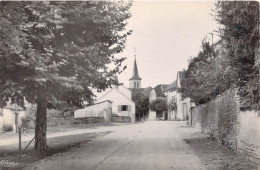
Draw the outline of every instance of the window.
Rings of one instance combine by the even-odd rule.
[[[121,111],[127,111],[128,109],[127,105],[121,105]]]
[[[136,88],[139,88],[139,83],[137,81],[136,86]]]
[[[124,111],[128,111],[131,112],[131,105],[118,105],[118,112]]]

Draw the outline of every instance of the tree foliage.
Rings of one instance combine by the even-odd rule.
[[[213,99],[218,95],[222,93],[231,87],[238,87],[242,106],[246,107],[251,106],[259,100],[259,76],[259,68],[257,68],[256,56],[257,42],[260,37],[254,36],[259,19],[259,3],[252,1],[220,1],[216,3],[216,21],[220,24],[219,31],[221,39],[218,43],[211,45],[207,41],[202,42],[202,50],[198,55],[190,60],[188,68],[185,72],[185,79],[181,90],[184,96],[192,97],[196,104],[201,104]]]
[[[122,72],[122,63],[125,58],[116,58],[115,54],[120,53],[124,48],[126,37],[132,32],[125,30],[127,19],[131,16],[129,12],[130,3],[120,2],[0,2],[0,36],[2,41],[0,43],[0,72],[1,76],[0,85],[0,89],[1,107],[5,106],[9,100],[13,103],[23,106],[25,100],[31,103],[37,104],[36,125],[36,148],[40,152],[46,150],[46,108],[54,108],[61,107],[65,104],[70,105],[82,106],[83,100],[91,101],[93,96],[92,89],[104,90],[114,84],[118,84],[113,77],[116,73]],[[44,142],[39,145],[39,141]]]
[[[246,107],[250,106],[257,102],[259,99],[258,91],[260,90],[258,85],[259,81],[259,68],[255,68],[257,55],[256,57],[257,40],[259,40],[259,37],[255,37],[254,35],[257,29],[259,20],[259,2],[253,1],[219,1],[216,5],[216,10],[217,14],[216,19],[222,27],[220,28],[221,34],[221,38],[225,40],[226,44],[225,48],[227,51],[227,57],[231,60],[230,65],[232,68],[234,83],[239,89],[239,94],[242,100],[242,105]]]
[[[156,115],[161,115],[163,112],[168,110],[167,104],[166,100],[162,99],[154,99],[156,100],[152,100],[150,104],[150,108],[151,110],[156,112],[158,114]]]
[[[142,116],[144,120],[144,117],[148,115],[150,102],[149,103],[149,98],[141,93],[138,93],[132,97],[132,99],[135,103],[135,106],[136,110],[135,108],[136,113],[136,117],[140,117],[139,118]]]
[[[181,86],[182,97],[189,97],[194,100],[196,104],[202,104],[212,99],[217,95],[225,90],[229,85],[229,81],[228,76],[222,72],[228,68],[224,65],[229,62],[223,56],[221,51],[216,49],[216,46],[221,44],[221,41],[216,45],[212,46],[205,38],[202,42],[202,49],[196,57],[192,58],[189,62],[188,69],[184,73],[183,80]]]

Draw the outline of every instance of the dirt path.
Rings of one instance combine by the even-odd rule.
[[[193,170],[206,169],[202,164],[199,158],[194,151],[191,150],[180,134],[179,128],[184,122],[157,121],[153,122],[147,122],[140,124],[135,124],[118,127],[116,131],[91,142],[87,143],[85,147],[73,149],[69,152],[53,156],[35,163],[33,166],[27,167],[29,169],[35,169],[44,170],[48,169],[57,170],[81,170],[85,169],[102,170],[120,170],[124,169],[141,170],[164,170],[168,169],[185,170]]]

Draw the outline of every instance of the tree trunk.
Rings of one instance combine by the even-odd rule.
[[[47,141],[46,137],[47,127],[47,98],[45,88],[43,88],[38,92],[37,105],[36,119],[35,136],[35,146],[34,148],[37,153],[42,153],[46,152],[47,148]]]

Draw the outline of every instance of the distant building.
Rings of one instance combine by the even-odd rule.
[[[135,104],[131,99],[131,91],[127,88],[124,86],[115,86],[112,88],[107,90],[104,95],[97,99],[96,103],[98,103],[109,100],[110,101],[112,102],[112,117],[115,116],[124,116],[129,117],[131,118],[131,122],[135,122]]]
[[[170,85],[165,84],[162,84],[158,85],[155,87],[153,89],[150,93],[149,98],[150,104],[153,100],[160,99],[166,100],[166,95],[165,97],[164,90]],[[155,120],[157,119],[156,112],[149,110],[149,113],[148,120]],[[162,119],[165,119],[167,116],[164,112]]]
[[[184,121],[189,120],[191,113],[191,108],[193,105],[193,103],[189,97],[183,98],[182,99],[182,94],[177,90],[181,88],[181,83],[182,85],[184,77],[184,73],[183,71],[179,71],[177,74],[177,79],[173,82],[164,90],[164,94],[166,95],[167,102],[169,107],[168,108],[168,120],[179,120]]]

